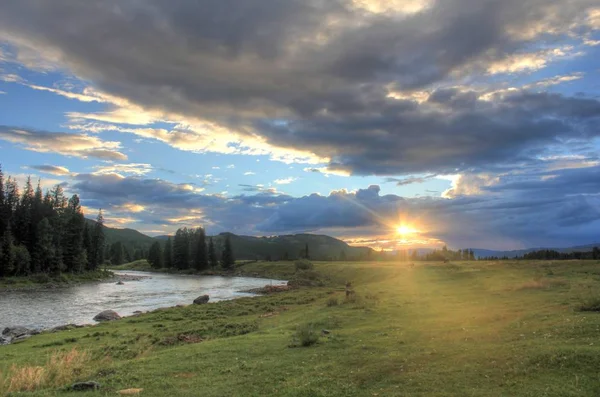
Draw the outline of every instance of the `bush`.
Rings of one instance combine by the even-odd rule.
[[[319,332],[315,330],[314,324],[305,324],[298,326],[294,335],[292,343],[289,347],[307,347],[313,345],[317,343],[319,339]]]
[[[327,301],[327,306],[329,307],[333,307],[338,305],[339,303],[337,297],[330,297]]]
[[[581,299],[581,303],[578,308],[579,311],[598,312],[600,312],[600,296],[598,295],[594,295],[596,296],[591,296],[584,298]]]
[[[309,260],[305,259],[300,259],[295,262],[295,267],[296,271],[307,270],[312,270],[314,266],[313,265]]]
[[[40,274],[36,274],[30,277],[30,280],[35,283],[43,284],[48,283],[52,280],[51,279],[47,274],[43,273],[38,273]]]

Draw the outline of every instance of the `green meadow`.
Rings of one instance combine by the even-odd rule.
[[[570,396],[599,396],[600,388],[600,261],[502,261],[498,262],[409,263],[378,262],[316,263],[314,270],[296,272],[292,263],[256,263],[243,265],[235,271],[295,279],[313,285],[271,295],[203,305],[170,308],[91,327],[38,335],[19,343],[0,347],[0,395],[29,396],[112,396],[125,389],[143,389],[139,396]],[[97,392],[76,392],[66,389],[73,382],[92,380],[103,386]],[[350,281],[355,293],[346,298],[345,282]]]

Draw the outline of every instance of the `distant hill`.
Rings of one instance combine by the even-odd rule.
[[[136,230],[132,229],[126,229],[112,228],[104,226],[103,228],[106,241],[106,245],[110,245],[118,241],[120,241],[129,253],[130,255],[134,255],[136,249],[141,249],[147,252],[155,239]],[[94,227],[97,221],[85,218],[88,227]]]
[[[270,256],[274,260],[282,259],[287,256],[290,260],[298,258],[308,243],[310,257],[314,260],[326,260],[339,259],[343,254],[349,259],[367,258],[373,250],[366,247],[353,247],[341,240],[326,235],[302,234],[261,237],[237,235],[230,233],[222,233],[212,237],[219,252],[226,236],[229,234],[236,259],[247,260],[266,259]],[[165,241],[169,236],[156,236],[158,240]]]

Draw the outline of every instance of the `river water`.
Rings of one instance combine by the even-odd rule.
[[[130,271],[118,271],[114,273],[147,277],[137,281],[125,281],[124,285],[118,285],[114,282],[94,283],[58,289],[0,292],[0,331],[8,326],[23,326],[34,329],[45,329],[70,323],[77,324],[92,324],[94,316],[104,310],[114,310],[122,316],[130,315],[137,311],[145,311],[182,304],[191,304],[199,295],[208,294],[211,302],[255,295],[242,291],[271,284],[275,285],[284,284],[286,281],[243,277],[197,276],[191,275],[176,275]]]

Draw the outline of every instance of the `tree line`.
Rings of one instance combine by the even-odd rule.
[[[61,186],[57,185],[43,193],[39,181],[35,190],[29,176],[21,193],[16,179],[10,176],[6,180],[0,166],[0,277],[17,276],[26,276],[38,273],[56,274],[66,272],[78,273],[97,270],[104,261],[104,248],[105,242],[102,211],[99,211],[96,224],[91,229],[86,223],[78,195],[74,195],[67,199]]]
[[[181,270],[193,269],[199,271],[217,268],[219,266],[226,270],[234,268],[235,260],[230,235],[226,235],[223,244],[223,249],[219,252],[212,237],[207,238],[204,228],[198,228],[181,228],[177,230],[174,237],[169,236],[162,246],[159,241],[154,242],[150,248],[147,260],[153,268],[171,268]]]
[[[511,258],[507,256],[500,257],[494,256],[479,258],[482,260],[574,260],[572,259],[581,260],[600,260],[600,248],[595,247],[590,251],[584,251],[586,252],[578,251],[570,252],[566,253],[548,249],[538,250],[527,253],[521,256],[515,256]]]

